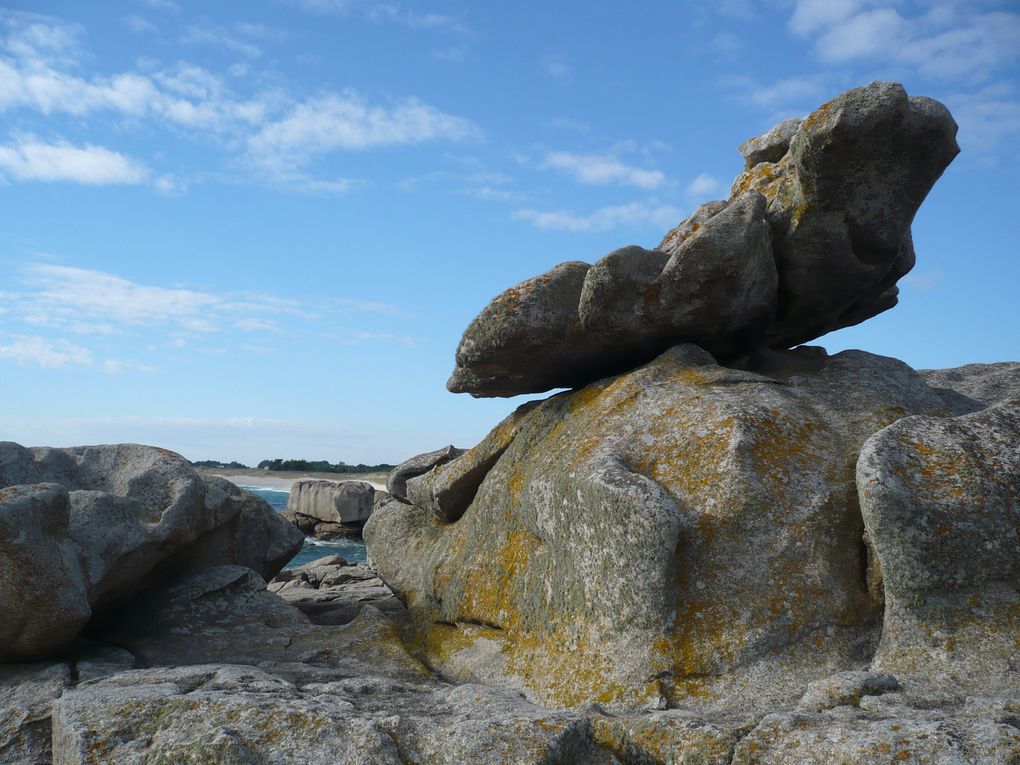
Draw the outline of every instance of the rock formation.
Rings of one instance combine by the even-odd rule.
[[[725,362],[760,347],[785,349],[866,319],[897,304],[897,283],[915,264],[910,225],[921,202],[958,151],[955,122],[942,104],[924,97],[908,97],[901,85],[879,82],[845,92],[801,121],[789,121],[741,146],[747,169],[735,180],[728,201],[709,202],[667,234],[655,251],[632,246],[610,253],[594,264],[566,262],[497,296],[467,328],[456,353],[456,366],[447,388],[477,396],[509,396],[585,384],[633,368],[678,343],[694,342]]]
[[[300,479],[293,483],[288,497],[286,517],[305,533],[326,539],[346,535],[358,535],[364,523],[370,516],[375,502],[375,490],[370,483],[362,481],[335,481],[319,479]]]
[[[239,563],[271,576],[301,547],[301,536],[260,499],[218,478],[203,479],[182,457],[162,449],[133,445],[81,447],[71,449],[25,448],[10,442],[0,442],[0,513],[0,549],[5,565],[0,568],[0,660],[29,659],[53,654],[71,642],[94,614],[116,607],[162,577],[216,563]]]
[[[844,94],[801,121],[789,121],[739,147],[747,163],[728,200],[704,205],[667,235],[658,249],[623,248],[594,263],[564,263],[500,295],[467,329],[450,387],[480,395],[506,395],[563,386],[575,389],[521,406],[467,452],[450,446],[408,460],[391,474],[386,493],[310,484],[291,493],[293,519],[314,531],[371,515],[364,529],[372,564],[355,567],[334,556],[274,576],[301,540],[297,530],[253,497],[219,480],[203,480],[173,453],[135,446],[46,450],[0,443],[0,659],[44,661],[0,665],[0,763],[218,763],[582,765],[921,763],[1020,763],[1020,362],[917,372],[898,360],[862,352],[791,346],[894,305],[897,279],[913,266],[910,219],[955,152],[955,124],[941,105],[879,82]]]

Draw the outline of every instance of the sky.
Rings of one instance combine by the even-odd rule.
[[[918,265],[901,283],[901,305],[877,318],[815,341],[833,352],[852,347],[897,357],[918,368],[1020,359],[1020,152],[1020,3],[974,0],[717,0],[678,2],[267,0],[231,3],[148,0],[39,2],[0,4],[0,438],[30,445],[142,442],[170,448],[192,459],[257,461],[274,457],[391,464],[449,443],[470,447],[524,398],[483,400],[445,392],[457,342],[471,320],[498,292],[567,260],[589,261],[629,243],[652,247],[700,202],[724,197],[743,164],[736,145],[790,116],[802,116],[844,90],[878,79],[902,82],[909,93],[943,100],[959,122],[961,152],[921,207],[913,226]]]

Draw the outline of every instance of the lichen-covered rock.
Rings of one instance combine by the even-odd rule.
[[[865,443],[856,469],[864,521],[881,568],[885,597],[884,626],[874,668],[896,673],[922,674],[945,687],[984,694],[1018,692],[1020,679],[1020,396],[974,413],[953,418],[908,417],[880,431]]]
[[[289,512],[317,519],[322,522],[341,524],[359,524],[368,519],[372,512],[375,490],[370,483],[363,481],[334,481],[319,479],[300,479],[292,484],[288,498],[287,507]]]
[[[387,481],[387,491],[390,496],[400,499],[406,499],[406,484],[408,480],[423,474],[435,467],[451,460],[463,453],[463,449],[449,445],[440,449],[415,456],[397,466],[390,474]],[[374,503],[379,504],[389,498],[376,495]]]
[[[847,91],[819,108],[801,122],[781,159],[755,163],[734,181],[731,199],[753,188],[766,195],[779,273],[779,312],[766,340],[771,347],[786,347],[811,340],[827,332],[862,321],[896,304],[896,282],[913,267],[915,257],[909,229],[920,203],[959,150],[955,139],[957,126],[946,108],[930,98],[908,97],[901,84],[876,82]]]
[[[54,654],[77,634],[94,612],[114,609],[152,583],[195,566],[242,561],[271,576],[301,546],[264,501],[218,479],[204,480],[184,458],[167,450],[133,444],[68,448],[26,448],[10,442],[0,442],[0,548],[8,565],[0,567],[0,660],[36,658]]]
[[[916,373],[895,360],[852,351],[829,357],[817,349],[762,354],[741,370],[721,367],[704,351],[689,345],[674,348],[638,370],[533,404],[507,419],[477,448],[410,483],[415,506],[392,501],[380,507],[365,528],[366,542],[382,577],[417,615],[421,655],[449,677],[517,686],[544,702],[568,705],[594,700],[650,704],[673,702],[711,708],[746,707],[797,699],[810,679],[842,670],[863,668],[871,656],[881,612],[865,586],[866,555],[855,491],[854,468],[860,447],[871,433],[909,413],[943,413],[944,404]],[[449,505],[455,512],[436,512],[437,488],[470,474],[459,490],[467,505]],[[473,468],[499,453],[484,476]]]
[[[791,120],[740,146],[748,168],[734,180],[729,200],[705,203],[664,237],[656,251],[631,246],[614,251],[592,266],[579,262],[564,263],[497,296],[468,327],[457,350],[455,369],[446,387],[477,396],[506,396],[581,385],[644,363],[673,344],[692,341],[727,361],[761,347],[788,348],[868,318],[897,304],[896,282],[914,266],[915,256],[909,227],[922,200],[958,151],[955,122],[943,105],[924,97],[909,97],[899,84],[877,82],[842,93],[801,121]]]

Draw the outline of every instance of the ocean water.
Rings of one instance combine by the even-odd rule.
[[[293,559],[284,568],[296,568],[319,558],[331,555],[340,555],[350,562],[366,562],[366,547],[360,540],[346,539],[326,541],[316,539],[312,537],[306,537],[305,544]],[[263,498],[277,511],[282,512],[286,509],[289,492],[285,490],[279,490],[248,486],[241,486],[249,491]]]

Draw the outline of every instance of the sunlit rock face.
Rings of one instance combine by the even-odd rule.
[[[867,664],[878,640],[883,605],[868,586],[869,554],[857,498],[854,469],[861,446],[872,433],[908,414],[945,415],[946,405],[918,374],[899,361],[855,351],[829,356],[819,349],[764,353],[741,369],[725,368],[695,345],[674,347],[640,369],[519,409],[473,450],[407,483],[411,504],[393,501],[380,507],[366,527],[366,540],[383,576],[419,618],[420,648],[430,663],[453,677],[514,685],[546,703],[572,705],[588,700],[654,703],[697,700],[704,707],[748,706],[796,696],[813,677]]]
[[[896,282],[912,268],[916,259],[909,229],[919,205],[958,151],[955,122],[944,106],[929,98],[908,96],[899,84],[878,82],[843,93],[801,121],[788,121],[740,146],[747,168],[734,181],[729,199],[706,203],[671,231],[654,251],[630,246],[611,252],[592,266],[582,262],[563,263],[498,295],[467,328],[456,352],[456,365],[448,389],[478,396],[507,396],[583,385],[649,361],[671,345],[692,341],[725,361],[761,347],[788,348],[873,316],[897,304]]]

